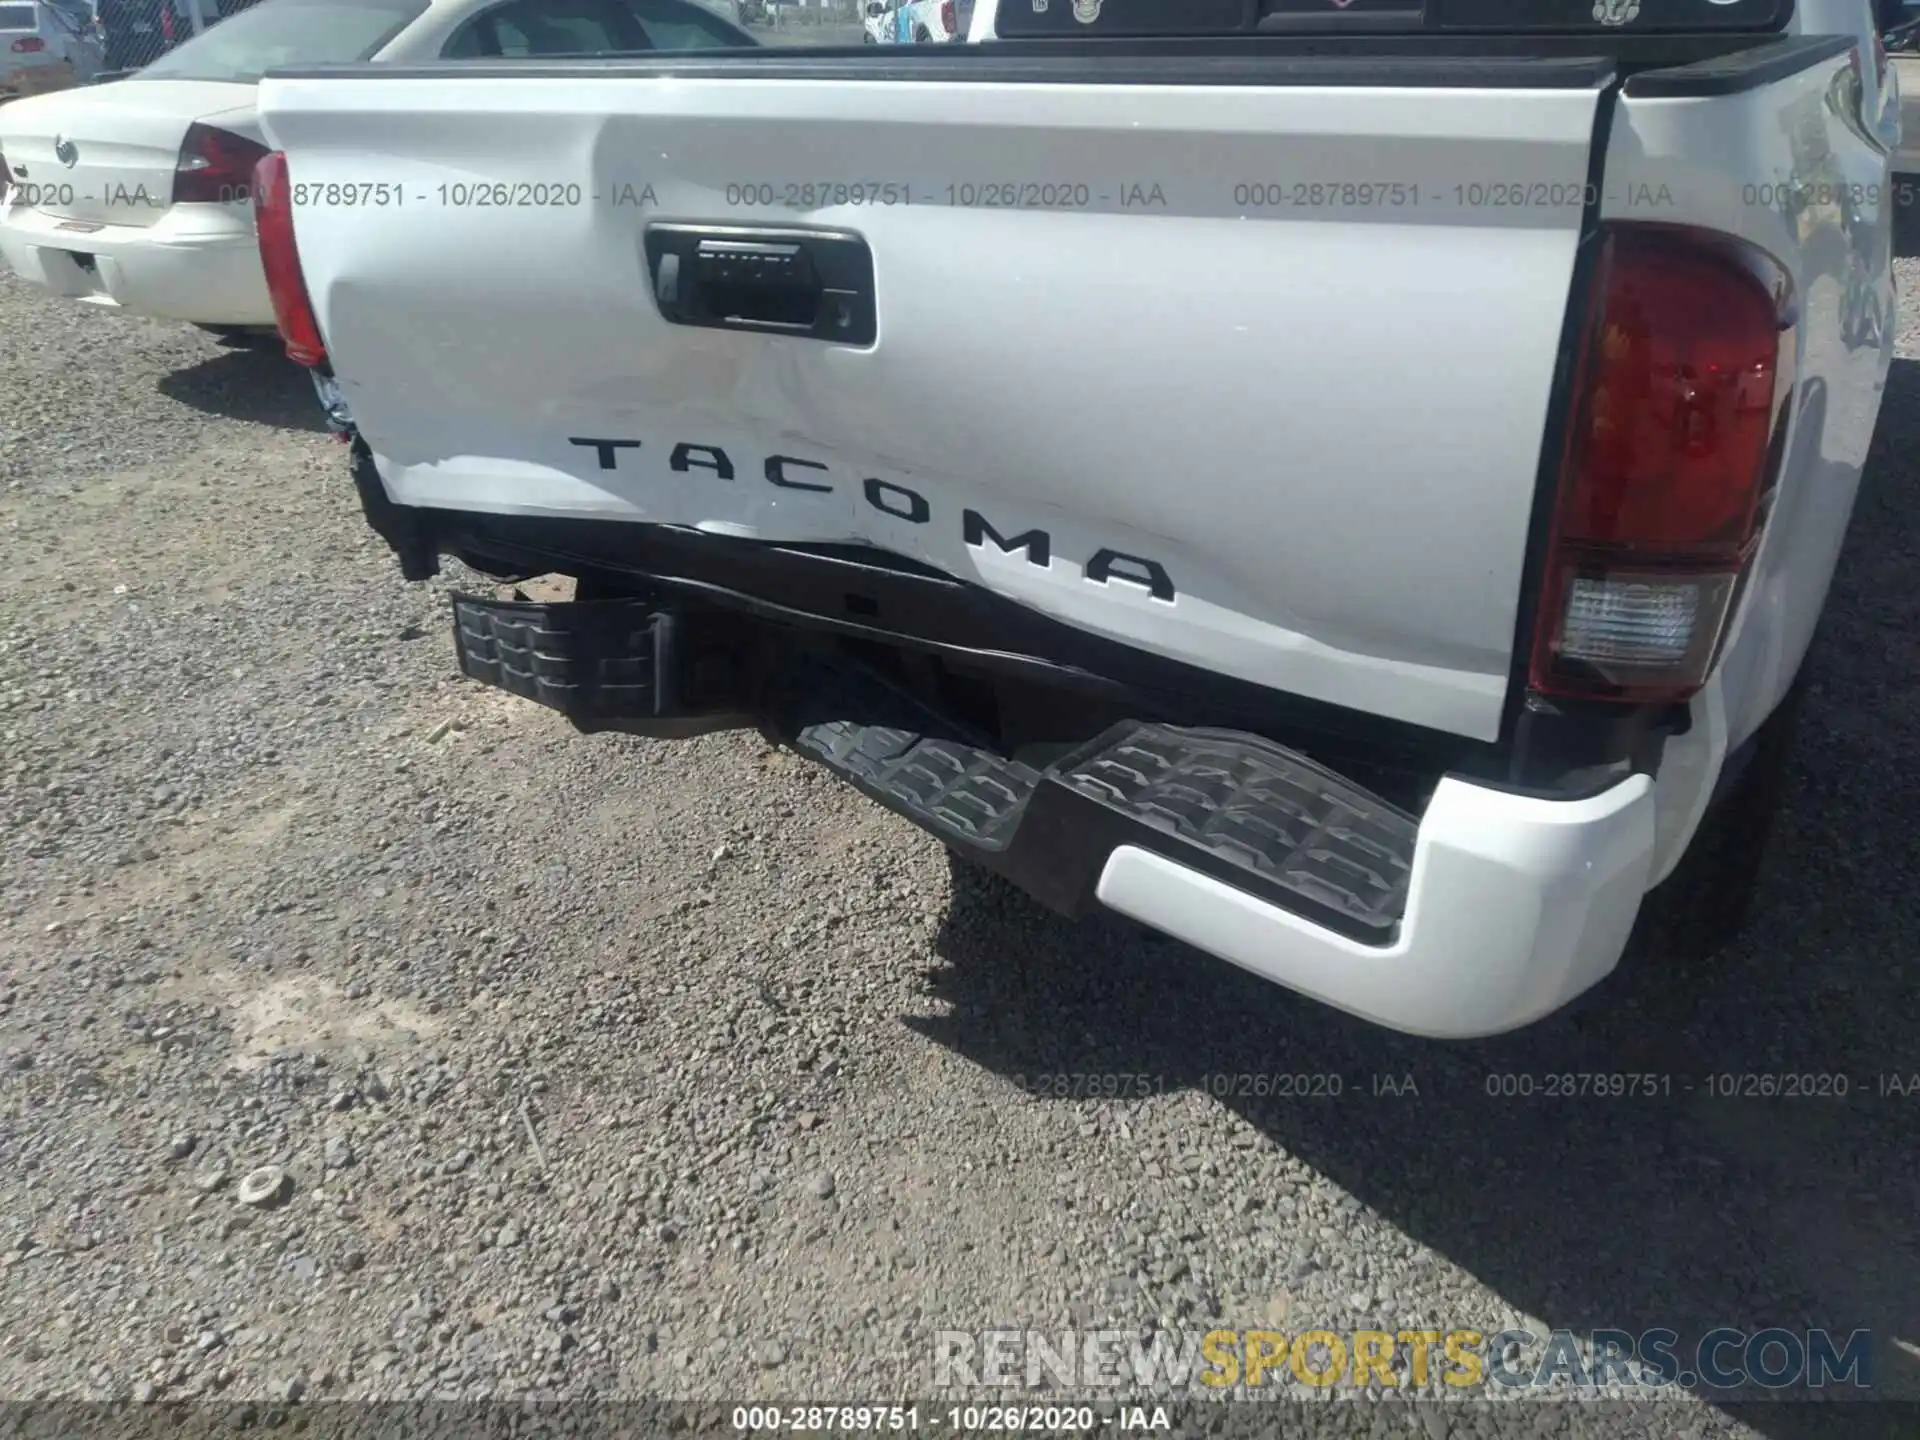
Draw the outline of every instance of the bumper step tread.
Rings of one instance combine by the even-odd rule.
[[[814,758],[860,783],[862,788],[947,838],[995,850],[1005,849],[1040,778],[1038,770],[961,741],[924,736],[905,729],[839,720],[810,726],[800,732],[799,747]]]
[[[671,622],[644,603],[623,601],[560,605],[497,601],[457,595],[453,603],[457,655],[464,674],[580,719],[644,716],[659,713],[663,698],[659,675],[663,645],[662,626]]]
[[[1105,740],[1103,747],[1049,776],[1082,796],[1312,901],[1339,910],[1368,930],[1389,927],[1403,913],[1417,826],[1410,816],[1306,758],[1256,736],[1143,724]]]
[[[796,747],[886,805],[1070,915],[1087,907],[1109,854],[1121,843],[1148,849],[1370,944],[1390,943],[1405,909],[1418,824],[1411,816],[1303,756],[1256,736],[1126,721],[1043,769],[962,740],[928,736],[899,725],[837,720],[812,724],[796,732]]]

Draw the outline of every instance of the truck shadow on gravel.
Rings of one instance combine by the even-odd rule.
[[[308,374],[287,360],[277,340],[262,343],[228,346],[212,357],[164,376],[156,387],[170,399],[210,415],[278,429],[323,433],[327,430]]]
[[[1181,946],[1104,919],[1070,926],[995,880],[959,866],[932,985],[950,1013],[911,1024],[983,1067],[1006,1076],[1151,1076],[1162,1089],[1200,1089],[1353,1196],[1381,1220],[1463,1268],[1520,1312],[1559,1328],[1679,1331],[1683,1360],[1701,1334],[1720,1326],[1874,1332],[1874,1392],[1885,1399],[1920,1397],[1920,1366],[1893,1342],[1920,1343],[1920,1253],[1911,1224],[1920,1202],[1920,1095],[1882,1094],[1885,1078],[1920,1073],[1920,960],[1912,940],[1920,859],[1920,595],[1911,584],[1920,538],[1912,470],[1920,461],[1920,363],[1896,360],[1868,472],[1819,643],[1786,805],[1770,845],[1761,901],[1736,949],[1691,975],[1669,974],[1654,956],[1636,955],[1584,1006],[1510,1037],[1470,1044],[1427,1042],[1377,1031]],[[1915,1435],[1920,1418],[1904,1406],[1723,1405],[1768,1437]],[[1652,1099],[1500,1098],[1506,1078],[1621,1071],[1672,1077]],[[1715,1095],[1709,1076],[1844,1075],[1846,1098],[1757,1099]],[[1263,1100],[1257,1076],[1340,1076],[1338,1098]],[[1326,1251],[1311,1220],[1299,1226],[1302,1246]],[[1379,1317],[1394,1322],[1396,1304],[1382,1292]]]

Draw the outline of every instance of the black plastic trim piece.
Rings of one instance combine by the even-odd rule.
[[[1657,777],[1668,738],[1687,731],[1690,722],[1685,705],[1666,707],[1610,705],[1598,702],[1569,703],[1528,695],[1519,717],[1514,737],[1503,762],[1492,769],[1471,764],[1453,772],[1459,778],[1506,793],[1556,801],[1583,799],[1598,795],[1635,773]]]
[[[846,230],[806,226],[759,227],[652,222],[644,230],[643,243],[652,293],[659,313],[671,324],[808,338],[852,346],[871,346],[877,334],[872,254],[864,237]]]
[[[502,601],[457,594],[452,601],[456,658],[464,675],[563,712],[583,730],[599,729],[608,720],[661,718],[680,714],[684,699],[679,682],[678,616],[633,599],[556,605],[527,601]],[[563,615],[565,623],[548,625],[549,618]]]
[[[1588,163],[1586,199],[1550,391],[1518,599],[1508,694],[1501,731],[1506,750],[1503,778],[1509,784],[1525,786],[1540,782],[1528,755],[1530,734],[1521,721],[1527,704],[1532,650],[1575,395],[1580,376],[1582,343],[1588,323],[1603,246],[1601,205],[1605,192],[1605,165],[1617,102],[1617,90],[1610,87],[1598,97]]]
[[[1853,38],[1842,34],[1798,37],[1774,41],[1730,54],[1677,67],[1643,71],[1628,78],[1625,89],[1629,98],[1707,98],[1748,92],[1791,76],[1856,48]]]
[[[356,433],[351,437],[350,472],[368,525],[386,541],[398,560],[404,580],[411,582],[425,581],[439,574],[438,551],[420,510],[396,505],[387,494],[368,446]]]

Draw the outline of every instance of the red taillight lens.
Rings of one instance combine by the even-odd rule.
[[[1729,240],[1677,228],[1622,226],[1605,237],[1586,334],[1530,673],[1534,689],[1548,694],[1644,701],[1684,700],[1704,683],[1745,568],[1751,559],[1771,476],[1774,433],[1794,365],[1787,280],[1766,258]]]
[[[940,11],[944,30],[950,35],[957,33],[956,10],[954,0],[943,0]]]
[[[317,367],[327,362],[326,349],[306,289],[294,235],[293,210],[285,153],[275,151],[266,153],[254,168],[251,178],[258,247],[277,323],[288,357],[300,366]]]
[[[173,203],[246,203],[249,199],[253,166],[268,153],[265,146],[237,134],[199,123],[189,126],[177,163],[172,198]]]
[[[14,40],[10,46],[12,53],[34,53],[43,52],[46,48],[44,40],[37,36],[26,36]]]

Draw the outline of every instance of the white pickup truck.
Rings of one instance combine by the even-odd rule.
[[[1644,917],[1664,963],[1721,947],[1745,908],[1790,745],[1794,701],[1867,458],[1892,350],[1889,163],[1898,103],[1866,0],[980,0],[966,45],[282,70],[262,83],[258,231],[282,331],[348,437],[364,512],[415,581],[451,555],[491,577],[576,576],[571,603],[457,598],[454,631],[466,674],[566,712],[579,728],[668,736],[756,725],[1067,915],[1102,906],[1350,1013],[1417,1035],[1480,1037],[1530,1024],[1601,982]]]

